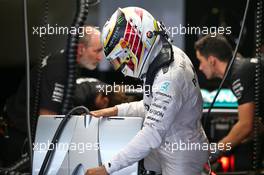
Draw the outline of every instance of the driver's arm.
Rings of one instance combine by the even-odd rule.
[[[138,117],[143,117],[144,115],[144,108],[143,101],[137,101],[135,102],[125,103],[118,105],[117,105],[113,107],[103,109],[94,111],[91,111],[90,114],[95,117],[99,117],[104,116],[104,117],[115,116],[124,116],[129,117],[127,116],[133,117],[131,116]]]

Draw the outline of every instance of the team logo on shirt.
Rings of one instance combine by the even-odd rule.
[[[160,87],[160,92],[165,93],[167,93],[169,91],[170,83],[171,82],[166,81],[165,82],[164,81]]]
[[[240,79],[235,80],[232,84],[232,89],[234,93],[238,100],[239,99],[240,99],[242,95],[242,93],[244,89],[244,88],[241,83]]]
[[[64,89],[64,85],[57,83],[55,83],[55,84],[52,96],[52,101],[58,102],[61,103],[63,99]]]

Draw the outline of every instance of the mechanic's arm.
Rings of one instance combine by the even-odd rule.
[[[238,121],[232,128],[228,135],[221,140],[220,143],[224,143],[224,145],[229,144],[231,143],[231,147],[237,146],[239,144],[250,135],[253,127],[254,112],[255,106],[253,102],[249,102],[238,106]]]
[[[141,101],[132,102],[128,103],[124,103],[119,105],[117,105],[113,107],[103,109],[94,111],[91,111],[90,114],[95,117],[99,117],[104,116],[104,117],[115,116],[136,116],[134,117],[140,116],[144,116],[144,107],[142,99]]]

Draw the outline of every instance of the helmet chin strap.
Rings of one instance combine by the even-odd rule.
[[[154,32],[159,35],[162,43],[162,47],[159,53],[154,59],[151,64],[150,64],[146,74],[145,75],[146,79],[145,83],[146,87],[147,87],[151,88],[149,89],[151,93],[150,93],[152,96],[152,87],[154,80],[155,77],[158,71],[161,69],[163,70],[163,73],[167,73],[168,69],[168,66],[174,61],[172,45],[171,44],[166,36],[168,36],[165,31]]]

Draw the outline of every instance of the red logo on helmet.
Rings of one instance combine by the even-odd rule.
[[[141,19],[142,22],[143,14],[143,10],[139,8],[135,8],[135,12]]]
[[[134,27],[132,27],[130,23],[129,24],[128,22],[126,27],[124,40],[128,42],[129,43],[129,47],[131,51],[135,54],[137,58],[137,62],[139,63],[142,51],[143,43],[142,43],[139,31]]]

